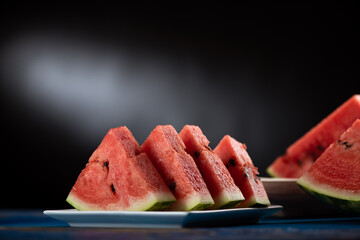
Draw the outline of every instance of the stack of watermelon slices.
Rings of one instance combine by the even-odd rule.
[[[131,133],[126,127],[113,128],[108,132],[99,146],[90,157],[89,162],[81,173],[67,198],[67,202],[79,210],[158,210],[171,205],[175,200],[174,196],[167,187],[157,171],[154,167],[145,153],[141,153],[141,149]]]
[[[245,199],[239,188],[235,183],[229,172],[220,157],[217,155],[210,149],[208,140],[199,127],[186,125],[180,132],[180,136],[186,146],[186,150],[193,158],[198,168],[202,174],[202,176],[213,198],[215,203],[212,207],[213,209],[234,207]]]
[[[245,145],[226,135],[214,152],[209,148],[209,142],[199,127],[186,125],[179,135],[171,125],[158,125],[150,134],[141,148],[127,127],[120,127],[112,129],[108,132],[99,146],[94,152],[85,168],[78,177],[66,200],[78,210],[114,210],[129,211],[166,210],[183,211],[239,207],[262,206],[270,205],[269,201],[256,169],[246,151]]]

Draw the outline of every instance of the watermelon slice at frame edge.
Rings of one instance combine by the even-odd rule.
[[[303,176],[297,182],[304,190],[317,198],[337,208],[353,213],[360,214],[360,121],[358,118],[347,131],[342,134],[339,140],[333,143],[326,150]]]
[[[360,95],[354,95],[325,118],[300,138],[287,148],[286,153],[275,160],[267,169],[268,174],[273,177],[298,178],[306,171],[307,171],[316,160],[325,150],[330,144],[337,140],[344,131],[349,128],[356,119],[360,118]]]

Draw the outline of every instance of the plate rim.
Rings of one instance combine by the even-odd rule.
[[[266,211],[270,209],[281,209],[284,207],[281,205],[270,205],[263,207],[258,207],[236,208],[227,209],[205,210],[183,211],[81,211],[74,208],[70,209],[45,210],[42,212],[46,215],[53,214],[72,214],[83,215],[90,214],[101,215],[99,214],[114,215],[122,214],[131,215],[144,215],[142,214],[148,215],[152,214],[159,215],[187,215],[190,213],[195,214],[218,213],[224,212],[253,211],[257,210],[262,211],[260,210]]]
[[[261,177],[261,181],[263,182],[270,183],[276,182],[277,183],[293,183],[298,181],[300,179],[298,178],[279,178],[265,177]]]
[[[176,228],[199,227],[216,227],[231,226],[247,224],[253,224],[259,222],[261,219],[271,215],[284,208],[280,205],[268,205],[270,206],[262,207],[212,210],[184,211],[81,211],[74,209],[44,210],[43,213],[48,216],[67,223],[71,227],[88,227],[117,228]],[[243,223],[233,225],[225,223],[221,221],[229,222],[234,220],[236,223],[243,222]],[[142,218],[142,220],[137,221]]]

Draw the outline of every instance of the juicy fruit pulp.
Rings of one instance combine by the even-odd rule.
[[[244,198],[240,190],[236,185],[230,174],[221,160],[217,155],[212,152],[209,146],[209,141],[198,126],[185,125],[179,134],[186,147],[186,152],[191,155],[200,171],[215,203],[211,208],[213,209],[224,208],[230,208],[239,204]]]
[[[259,174],[256,167],[253,164],[251,159],[246,150],[246,146],[243,144],[237,141],[228,135],[226,135],[220,142],[216,148],[214,149],[214,153],[218,155],[228,169],[236,184],[239,187],[245,198],[246,199],[237,206],[242,207],[247,207],[255,205],[271,205],[267,195],[263,185],[260,179],[257,175]]]
[[[330,144],[337,140],[344,131],[349,128],[356,119],[360,118],[360,95],[355,95],[348,100],[303,136],[290,146],[288,148],[285,155],[278,157],[267,170],[267,173],[271,176],[276,177],[299,178],[304,172],[308,170],[315,161],[325,150]]]
[[[175,199],[145,153],[141,153],[140,147],[129,130],[125,127],[113,128],[108,132],[99,146],[94,152],[84,170],[82,171],[68,196],[67,201],[72,205],[79,210],[158,210],[167,207],[173,203]]]
[[[176,202],[171,206],[169,210],[183,210],[183,211],[204,209],[213,205],[214,202],[200,173],[194,161],[190,155],[185,152],[185,146],[175,129],[169,125],[160,126],[159,124],[151,133],[141,147],[144,152],[146,152],[156,168],[176,198]]]
[[[326,150],[303,176],[298,180],[298,184],[306,191],[315,196],[341,209],[360,213],[360,120],[356,120],[352,126],[352,127],[342,134],[339,140],[330,145],[330,147]]]

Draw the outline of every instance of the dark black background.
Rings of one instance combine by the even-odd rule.
[[[2,4],[1,19],[1,107],[2,113],[1,201],[1,208],[70,208],[64,200],[89,157],[109,128],[127,125],[141,144],[156,124],[172,124],[179,132],[184,124],[195,124],[200,126],[211,142],[212,148],[226,133],[247,144],[249,153],[262,176],[266,175],[265,168],[294,141],[351,96],[359,92],[359,41],[358,8],[354,2],[330,2],[313,4],[298,1],[292,2],[244,3],[234,6],[219,4],[206,4],[199,6],[182,3],[167,5],[117,5],[100,1],[81,4],[60,2],[35,4],[12,2]],[[59,111],[44,98],[33,102],[31,89],[37,89],[27,79],[27,72],[20,66],[22,52],[12,52],[18,42],[30,37],[45,42],[58,42],[75,51],[78,45],[86,45],[87,50],[97,49],[109,51],[115,56],[125,51],[124,60],[132,59],[128,65],[131,77],[143,72],[146,66],[150,66],[149,79],[144,76],[125,81],[125,86],[131,86],[130,97],[112,96],[116,100],[123,100],[121,104],[108,99],[98,98],[111,106],[110,111],[86,105],[77,106],[76,97],[72,104],[65,103]],[[80,89],[78,94],[96,95],[96,89]],[[81,110],[90,117],[81,118]],[[154,60],[156,73],[151,72]],[[90,113],[86,111],[87,107],[92,107]],[[26,61],[32,61],[32,54]],[[32,53],[36,55],[37,47]]]

